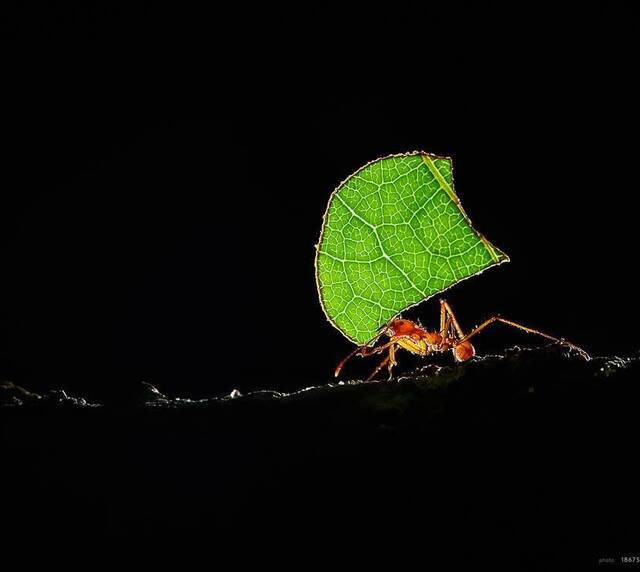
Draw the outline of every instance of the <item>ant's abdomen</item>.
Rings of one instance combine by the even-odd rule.
[[[475,348],[469,341],[465,341],[453,347],[453,351],[456,361],[463,362],[469,360],[475,356]]]

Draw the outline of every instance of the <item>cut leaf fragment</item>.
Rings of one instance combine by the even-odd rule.
[[[454,191],[451,159],[418,152],[381,158],[366,165],[341,183],[331,196],[325,215],[316,257],[316,278],[322,306],[329,321],[350,340],[360,345],[370,342],[388,321],[409,307],[445,290],[460,281],[495,265],[508,261],[508,256],[492,245],[473,228]]]

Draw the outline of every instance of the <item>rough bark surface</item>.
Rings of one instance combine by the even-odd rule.
[[[635,461],[640,424],[640,361],[636,358],[596,358],[587,362],[567,348],[553,347],[512,350],[459,365],[427,366],[391,382],[365,383],[359,381],[332,383],[288,394],[270,390],[201,400],[165,396],[150,384],[141,384],[138,394],[119,406],[95,404],[58,390],[40,396],[7,382],[0,386],[5,501],[2,531],[5,537],[134,538],[206,538],[210,544],[270,539],[300,547],[328,536],[344,549],[371,555],[371,550],[420,554],[427,560],[437,554],[479,564],[487,558],[532,564],[532,568],[549,569],[578,561],[596,565],[598,558],[632,549],[640,535],[638,481],[640,472]]]

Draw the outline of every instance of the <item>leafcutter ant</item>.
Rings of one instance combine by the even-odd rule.
[[[440,328],[439,332],[428,331],[418,324],[406,319],[395,318],[382,328],[377,335],[368,344],[358,347],[346,356],[336,367],[335,376],[339,375],[345,364],[349,359],[356,355],[363,357],[381,353],[388,349],[387,355],[366,380],[371,381],[381,369],[387,366],[390,380],[392,373],[392,369],[397,363],[395,359],[396,349],[402,348],[412,353],[423,357],[433,353],[439,353],[451,350],[457,362],[464,362],[475,356],[475,349],[469,340],[493,323],[499,322],[559,343],[574,349],[586,360],[591,359],[585,351],[563,339],[559,339],[510,320],[495,316],[488,319],[467,334],[463,332],[450,306],[446,300],[440,300]],[[389,341],[376,347],[370,347],[383,335],[387,335]]]

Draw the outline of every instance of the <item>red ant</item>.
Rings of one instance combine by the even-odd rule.
[[[500,322],[567,346],[577,351],[585,359],[589,361],[590,357],[585,351],[563,339],[559,339],[536,330],[497,316],[493,316],[465,335],[458,322],[450,306],[446,300],[440,300],[440,332],[433,332],[426,330],[419,325],[407,319],[394,319],[381,329],[377,336],[366,345],[358,347],[345,357],[336,367],[335,376],[337,377],[345,364],[350,358],[356,355],[363,357],[380,353],[388,348],[388,355],[376,368],[366,380],[370,381],[386,364],[391,380],[392,370],[396,364],[395,355],[397,347],[402,348],[420,356],[425,356],[431,353],[452,351],[457,362],[464,362],[475,356],[475,349],[469,340],[491,324],[495,322]],[[374,348],[370,347],[383,334],[390,338],[389,342]]]

